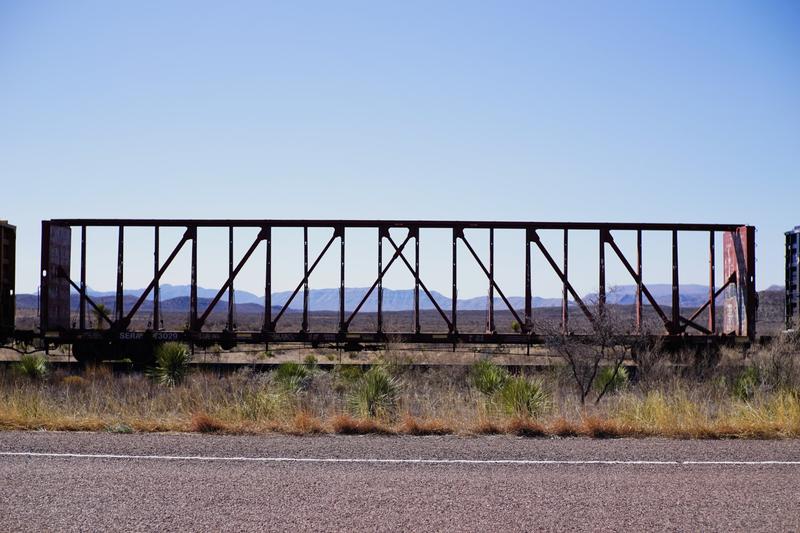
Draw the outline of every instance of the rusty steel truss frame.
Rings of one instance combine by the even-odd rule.
[[[635,329],[641,331],[645,299],[661,320],[665,337],[683,337],[692,329],[695,338],[755,338],[756,295],[755,288],[754,227],[737,224],[648,224],[626,223],[354,220],[223,220],[61,219],[42,222],[42,260],[40,300],[40,332],[45,340],[65,343],[101,337],[114,340],[177,339],[195,343],[261,343],[302,342],[319,343],[386,342],[388,334],[384,331],[383,280],[391,266],[401,263],[414,279],[413,331],[391,333],[392,341],[414,343],[481,343],[534,344],[543,340],[536,331],[533,314],[531,249],[537,248],[562,285],[561,326],[567,332],[573,304],[591,323],[606,304],[606,256],[609,252],[618,259],[636,285],[635,306]],[[113,313],[108,313],[87,293],[86,278],[87,228],[96,227],[117,228],[116,302]],[[681,311],[680,298],[678,239],[682,232],[708,233],[708,300],[686,317]],[[377,277],[355,308],[348,312],[345,308],[345,251],[347,230],[357,228],[377,229]],[[338,322],[334,331],[312,331],[309,327],[309,278],[324,256],[338,243],[340,250]],[[458,329],[458,244],[460,240],[485,276],[488,287],[486,332],[465,334]],[[180,251],[187,245],[191,248],[190,294],[188,327],[180,331],[162,331],[159,325],[160,280]],[[236,331],[234,317],[234,281],[261,243],[265,243],[264,319],[260,331]],[[272,300],[272,230],[276,228],[301,228],[303,232],[303,270],[290,298],[273,314]],[[420,233],[425,228],[451,231],[452,309],[446,310],[436,301],[420,270]],[[198,228],[228,228],[228,277],[204,310],[197,305]],[[125,228],[152,228],[154,241],[153,278],[126,313],[123,305],[124,251]],[[524,308],[516,309],[495,279],[494,243],[496,230],[519,230],[525,234]],[[662,309],[642,279],[642,236],[646,231],[671,233],[672,273],[671,310]],[[569,277],[569,232],[579,230],[596,232],[599,256],[597,267],[598,301],[591,306],[580,297]],[[377,328],[372,331],[352,331],[351,324],[373,292],[377,298]],[[422,332],[420,322],[420,295],[423,291],[446,326],[445,331]],[[278,332],[276,326],[294,301],[302,293],[302,323],[298,332]],[[495,294],[521,327],[515,333],[498,333],[495,326]],[[234,261],[234,228],[258,228],[258,233],[239,261]],[[203,331],[209,316],[227,292],[227,325],[222,331]],[[563,262],[558,263],[540,237],[539,231],[560,230],[563,234]],[[161,228],[183,228],[183,235],[164,261],[159,258]],[[464,232],[471,229],[489,230],[489,261],[483,261]],[[80,279],[70,279],[69,259],[73,227],[80,231]],[[318,255],[309,256],[308,229],[329,228],[333,232]],[[722,232],[724,239],[725,277],[719,287],[715,278],[715,234]],[[636,259],[630,262],[613,236],[622,231],[636,232]],[[132,332],[129,327],[134,316],[147,304],[152,305],[152,328],[144,332]],[[90,307],[109,327],[102,331],[87,328],[87,312]],[[77,325],[70,322],[69,291],[77,292],[80,299]],[[717,327],[717,297],[726,293],[723,331]],[[403,239],[391,235],[391,229],[407,230]],[[700,324],[696,319],[708,308],[706,324]],[[414,250],[412,258],[406,256],[410,247]]]

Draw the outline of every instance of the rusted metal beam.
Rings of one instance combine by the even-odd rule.
[[[609,233],[607,242],[637,284],[641,289],[642,292],[667,327],[669,323],[669,319],[658,304],[642,280],[641,276],[634,270],[619,248],[614,240],[612,235]]]
[[[680,333],[682,329],[680,323],[680,307],[679,284],[678,248],[678,231],[673,229],[672,234],[672,316],[670,333],[675,334]]]
[[[340,234],[340,276],[339,299],[339,321],[338,326],[340,332],[345,332],[347,329],[347,324],[345,321],[345,227],[340,227],[336,229]]]
[[[637,264],[635,280],[636,278],[636,301],[635,305],[636,313],[636,333],[641,335],[642,331],[643,310],[642,291],[643,284],[642,269],[643,264],[642,253],[642,233],[641,229],[636,231]]]
[[[569,331],[568,321],[569,323],[569,314],[568,291],[566,283],[562,283],[562,311],[561,324],[562,334],[567,334]],[[565,279],[568,279],[569,274],[568,273],[568,229],[563,229],[563,271]]]
[[[79,294],[81,294],[79,308],[79,330],[86,330],[86,302],[83,296],[86,292],[86,263],[87,241],[87,229],[85,225],[81,226],[81,238],[80,259],[81,263],[80,272],[80,289]]]
[[[494,232],[494,228],[489,228],[489,277],[488,300],[488,313],[486,330],[490,333],[496,333],[494,311]]]
[[[602,228],[599,232],[599,253],[598,270],[599,274],[598,293],[598,311],[600,314],[604,313],[606,300],[606,286],[605,263],[605,244],[608,239],[608,231]]]
[[[232,227],[290,227],[328,228],[338,226],[345,226],[349,228],[376,228],[380,226],[403,228],[413,227],[429,229],[450,229],[454,227],[465,229],[494,229],[583,230],[604,230],[681,231],[735,231],[744,224],[641,223],[611,222],[600,223],[588,222],[506,221],[453,221],[431,220],[369,220],[347,219],[157,219],[103,219],[89,218],[85,219],[51,219],[51,223],[70,226],[103,226],[150,227],[157,225],[164,227]]]
[[[421,287],[443,319],[446,323],[450,332],[454,334],[454,327],[452,323],[433,296],[418,274],[419,271],[417,267],[417,279],[420,287]],[[398,257],[402,260],[410,272],[415,273],[414,269],[402,253],[400,253]],[[387,234],[387,240],[397,252],[398,246],[389,234]]]
[[[191,233],[188,229],[168,257],[163,266],[158,267],[158,255],[156,252],[155,259],[156,261],[155,266],[157,269],[151,281],[139,297],[121,323],[121,327],[127,327],[133,317],[144,302],[151,291],[158,287],[161,278],[185,244],[191,237]],[[156,300],[156,310],[157,308],[157,298],[153,298]]]
[[[268,226],[264,229],[266,238],[265,261],[265,307],[263,320],[262,331],[270,332],[274,331],[272,317],[272,228]]]
[[[115,306],[115,321],[121,322],[124,316],[123,293],[123,279],[124,257],[124,226],[118,226],[117,266],[116,287]]]
[[[595,323],[595,318],[578,294],[565,275],[558,266],[553,258],[540,239],[537,232],[534,229],[531,233],[531,239],[537,246],[546,260],[550,265],[553,270],[567,288],[576,303],[590,322]]]
[[[710,304],[708,319],[708,329],[712,335],[716,332],[716,302],[715,279],[715,234],[712,230],[709,234],[709,306]],[[692,321],[696,316],[697,315],[692,315]]]
[[[381,287],[383,277],[390,268],[394,262],[399,256],[412,236],[410,232],[390,259],[386,266],[382,268],[382,259],[380,259],[382,252],[379,255],[379,264],[380,270],[377,278],[359,302],[350,315],[345,321],[345,325],[348,326],[366,302],[376,287]],[[382,296],[379,288],[378,297],[378,332],[382,331],[382,306],[381,304]]]
[[[308,279],[311,274],[324,256],[337,237],[336,230],[329,239],[323,249],[309,268],[307,265],[307,260],[305,261],[304,272],[304,276],[291,295],[275,317],[271,324],[273,329],[290,305],[301,289],[308,286]],[[304,313],[304,325],[303,332],[307,331],[307,315]],[[307,293],[305,296],[304,308],[307,312]]]
[[[154,282],[153,289],[153,320],[152,329],[156,331],[161,330],[160,315],[160,282],[159,278],[160,264],[160,226],[154,226],[154,252],[153,275]]]
[[[112,327],[114,323],[110,317],[95,303],[93,299],[86,294],[86,291],[81,289],[81,287],[72,280],[66,273],[62,272],[61,276],[68,280],[69,284],[79,293],[80,297],[90,304],[90,305],[95,311],[98,316],[107,322]]]
[[[505,304],[513,316],[517,323],[522,323],[521,319],[503,292],[494,280],[489,271],[483,263],[471,245],[462,232],[458,236],[464,243],[471,254],[483,272],[487,277],[493,287],[497,290],[498,294]]]
[[[196,225],[189,228],[192,243],[191,246],[191,263],[190,286],[190,301],[189,326],[191,331],[196,331],[198,307],[197,292],[197,242],[198,234]]]
[[[457,284],[457,240],[459,229],[453,226],[452,231],[452,288],[451,311],[451,328],[453,333],[457,335],[457,299],[458,295]]]
[[[202,328],[210,314],[221,299],[222,295],[228,290],[229,299],[231,294],[230,289],[233,285],[235,278],[250,258],[261,242],[266,236],[263,229],[256,237],[242,258],[234,269],[231,263],[228,278],[223,285],[218,291],[201,316],[198,320],[197,325],[197,329]],[[232,327],[232,315],[229,304],[229,323]],[[227,330],[231,331],[234,329],[230,326]]]
[[[522,331],[527,333],[531,332],[533,328],[532,319],[532,280],[531,249],[530,245],[533,238],[532,229],[526,228],[525,255],[525,276],[524,315],[524,323],[520,324]]]

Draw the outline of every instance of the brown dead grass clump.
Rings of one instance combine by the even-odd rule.
[[[470,428],[470,433],[478,435],[495,435],[504,433],[505,428],[498,423],[488,418],[482,417]]]
[[[192,416],[189,426],[189,431],[200,433],[218,433],[225,432],[229,427],[222,421],[202,412],[196,413]]]
[[[293,435],[315,435],[324,433],[324,428],[320,420],[308,411],[302,410],[297,412],[285,430],[285,433]]]
[[[582,432],[580,426],[573,422],[562,417],[552,421],[548,428],[548,432],[552,435],[560,437],[575,437],[581,435]]]
[[[533,420],[524,418],[513,418],[508,424],[506,429],[510,433],[523,437],[542,437],[547,435],[547,431],[543,425]]]
[[[334,432],[339,434],[348,435],[381,434],[393,434],[390,428],[378,421],[373,419],[359,418],[355,418],[346,414],[341,414],[333,417],[331,421],[331,426]]]
[[[406,413],[398,428],[398,434],[421,436],[430,435],[445,435],[454,433],[454,429],[441,420],[437,419],[420,420]]]
[[[583,427],[582,433],[590,437],[603,439],[610,438],[634,437],[639,435],[631,426],[623,424],[613,419],[590,416],[583,419],[582,423]]]

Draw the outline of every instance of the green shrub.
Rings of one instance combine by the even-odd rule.
[[[191,354],[185,345],[177,342],[167,342],[157,347],[156,352],[156,366],[149,370],[148,374],[159,383],[168,386],[173,387],[181,384],[189,373],[191,360]]]
[[[278,384],[288,391],[293,392],[298,392],[306,387],[311,378],[311,369],[307,366],[294,362],[281,363],[274,374],[274,379]]]
[[[748,401],[753,398],[757,389],[760,384],[760,374],[758,368],[754,366],[749,366],[740,373],[734,380],[732,390],[734,396],[743,401]]]
[[[265,389],[245,393],[238,407],[242,416],[253,421],[266,420],[278,417],[286,412],[291,405],[288,395],[284,392],[271,392]]]
[[[47,377],[49,370],[49,364],[46,358],[40,355],[25,354],[20,357],[20,361],[15,364],[13,368],[17,374],[33,380],[41,380]]]
[[[392,413],[396,406],[400,390],[400,382],[392,376],[381,366],[374,366],[365,373],[356,383],[348,398],[350,406],[356,415],[363,417],[383,417]]]
[[[304,362],[305,366],[312,370],[316,369],[318,365],[318,361],[315,355],[309,354],[304,358]]]
[[[504,368],[502,368],[487,360],[481,360],[473,365],[470,370],[470,384],[484,395],[490,396],[502,388],[510,378],[508,371]]]
[[[606,393],[610,394],[624,388],[628,383],[629,377],[629,373],[625,367],[619,366],[615,374],[615,366],[606,366],[602,367],[595,379],[594,386],[598,392],[606,391]]]
[[[535,417],[545,411],[549,404],[549,396],[544,390],[540,382],[520,376],[508,378],[495,395],[495,402],[509,415],[521,417]]]

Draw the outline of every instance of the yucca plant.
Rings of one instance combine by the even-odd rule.
[[[620,366],[615,370],[615,366],[604,366],[599,372],[595,380],[594,385],[597,391],[601,392],[605,390],[606,393],[613,393],[623,388],[628,384],[629,378],[628,370],[624,367]]]
[[[364,418],[385,417],[393,412],[398,400],[401,386],[400,381],[393,377],[381,366],[374,366],[365,373],[355,384],[349,396],[349,403],[351,408],[356,415]]]
[[[473,386],[484,395],[491,396],[503,387],[510,377],[508,371],[487,360],[481,360],[473,365],[470,370],[470,381]]]
[[[290,392],[298,392],[306,387],[311,376],[312,372],[311,367],[294,362],[287,362],[280,365],[274,373],[274,378],[277,383]]]
[[[191,354],[185,345],[177,342],[169,342],[161,345],[156,349],[156,366],[149,370],[149,375],[161,384],[173,387],[181,384],[189,373],[191,360]]]
[[[41,380],[47,377],[49,370],[49,365],[47,359],[41,355],[23,354],[18,362],[14,365],[14,369],[17,374],[24,376],[33,380]]]
[[[518,377],[510,377],[496,393],[495,398],[498,405],[509,415],[520,417],[536,417],[546,410],[549,404],[549,396],[540,382],[520,376]]]

